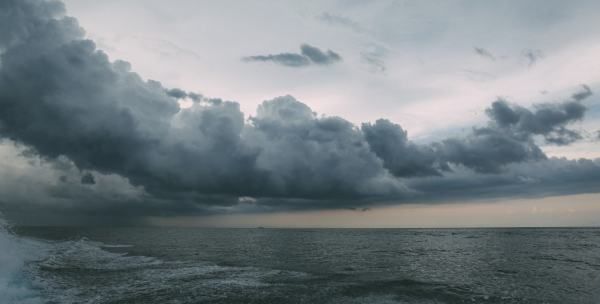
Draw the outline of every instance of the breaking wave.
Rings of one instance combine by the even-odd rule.
[[[129,256],[125,253],[116,253],[107,251],[103,248],[112,248],[116,249],[131,247],[127,245],[112,245],[91,241],[85,238],[74,241],[49,241],[23,237],[15,234],[11,226],[0,213],[0,303],[21,304],[66,303],[94,303],[103,302],[92,298],[78,287],[78,280],[83,279],[78,274],[127,270],[146,268],[162,264],[160,260],[154,258],[141,256]]]
[[[18,236],[5,221],[0,217],[0,303],[21,304],[40,304],[111,303],[115,302],[140,303],[197,303],[197,301],[212,301],[222,299],[259,296],[274,284],[279,285],[283,282],[292,283],[307,279],[308,273],[250,267],[223,266],[203,261],[166,261],[152,257],[132,255],[124,252],[131,245],[116,245],[93,241],[86,238],[67,241],[52,241]]]
[[[57,241],[27,237],[16,234],[0,215],[0,304],[106,304],[126,303],[130,304],[253,303],[379,303],[383,304],[414,303],[598,303],[597,281],[580,279],[596,275],[600,261],[597,252],[600,236],[595,229],[561,230],[512,230],[508,236],[505,230],[460,230],[464,236],[454,236],[456,231],[421,232],[409,231],[377,232],[369,231],[324,231],[311,233],[311,238],[292,252],[287,245],[291,234],[300,242],[299,231],[229,230],[218,231],[208,230],[193,234],[188,230],[170,230],[162,234],[155,230],[118,231],[123,234],[116,238],[98,238],[111,244],[96,241],[95,236],[111,234],[116,231],[80,231],[61,234],[63,238],[84,233],[94,238]],[[521,251],[511,251],[512,256],[496,256],[498,249],[475,239],[471,235],[512,242],[526,248]],[[271,252],[253,245],[255,252],[235,242],[241,238],[252,240],[269,236],[269,241],[261,244],[286,244],[284,250]],[[560,281],[529,282],[532,275],[556,276]],[[368,237],[373,246],[356,247],[357,235],[361,241]],[[466,248],[475,248],[482,253],[474,258],[464,253]],[[332,247],[332,235],[344,241]],[[270,263],[274,256],[288,264]],[[448,240],[464,242],[450,248]],[[138,236],[153,233],[151,238],[138,240]],[[225,241],[210,243],[216,236]],[[323,247],[315,247],[315,243],[328,243]],[[555,286],[569,287],[569,293]],[[404,247],[394,245],[398,239]],[[233,255],[228,258],[220,258],[224,254]],[[177,242],[166,241],[173,236]],[[419,269],[409,268],[417,264]]]
[[[44,256],[45,249],[42,243],[27,239],[20,238],[13,233],[11,227],[6,221],[0,212],[0,303],[31,304],[43,303],[38,292],[35,289],[31,274],[28,270],[28,263],[38,260]]]

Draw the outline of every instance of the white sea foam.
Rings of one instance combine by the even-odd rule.
[[[32,287],[32,282],[30,274],[26,270],[27,263],[39,259],[43,254],[43,244],[30,240],[19,238],[12,232],[10,227],[0,212],[0,303],[29,304],[33,304],[42,303],[40,296]]]
[[[292,281],[305,279],[309,274],[301,272],[274,270],[252,267],[220,266],[210,262],[194,261],[165,261],[152,257],[129,255],[121,250],[112,250],[108,248],[127,248],[131,245],[112,245],[85,239],[70,241],[50,241],[27,238],[14,234],[0,215],[0,304],[39,304],[50,303],[73,304],[80,303],[99,304],[152,296],[156,303],[174,303],[176,295],[178,303],[194,303],[199,301],[230,297],[237,297],[241,294],[260,296],[258,289],[262,289]]]
[[[53,242],[22,237],[15,234],[2,215],[0,213],[0,304],[79,303],[83,302],[94,303],[104,301],[85,297],[83,292],[75,285],[71,284],[69,279],[56,274],[54,270],[73,270],[77,271],[100,270],[116,271],[120,270],[141,269],[159,265],[163,262],[154,258],[139,256],[129,256],[125,253],[117,253],[106,251],[102,248],[122,248],[131,247],[127,245],[113,245],[91,241],[85,238],[75,241]]]
[[[141,268],[160,264],[163,262],[154,258],[142,256],[130,256],[125,253],[116,253],[107,251],[102,248],[108,248],[113,246],[83,238],[77,241],[68,241],[53,244],[53,248],[47,258],[39,263],[39,266],[46,269],[61,269],[92,270],[120,270],[136,268]]]

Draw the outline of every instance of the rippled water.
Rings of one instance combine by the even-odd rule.
[[[90,228],[20,228],[10,247],[33,252],[24,262],[19,283],[31,290],[31,295],[12,298],[28,303],[346,303],[600,303],[600,229],[414,229],[332,229],[328,230],[242,229]]]

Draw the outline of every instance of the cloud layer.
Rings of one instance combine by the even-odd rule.
[[[9,0],[2,3],[0,33],[0,136],[25,148],[30,158],[53,164],[51,169],[60,173],[60,182],[36,198],[58,202],[41,208],[34,200],[12,192],[9,182],[0,186],[4,199],[1,203],[8,212],[28,214],[54,208],[86,213],[91,211],[118,216],[215,212],[222,210],[288,210],[312,208],[361,208],[367,204],[393,202],[435,201],[447,199],[599,192],[600,164],[597,160],[574,161],[547,157],[539,146],[540,139],[550,144],[567,145],[583,137],[568,124],[583,119],[586,109],[582,101],[593,93],[587,86],[562,103],[544,104],[528,109],[500,99],[485,110],[490,119],[487,125],[473,128],[468,134],[425,144],[413,143],[401,126],[385,119],[357,126],[339,117],[321,117],[306,105],[289,95],[262,102],[253,117],[245,117],[236,102],[208,98],[176,88],[166,88],[157,81],[141,79],[125,61],[112,61],[87,38],[75,19],[64,16],[63,4],[53,1]],[[289,53],[248,57],[249,61],[269,61],[288,66],[335,63],[341,59],[340,55],[304,44],[300,54]],[[121,194],[115,195],[102,186],[110,181],[123,184]],[[194,100],[190,108],[181,108],[177,101],[183,98]]]
[[[316,47],[306,44],[302,44],[300,47],[301,53],[285,53],[264,55],[248,56],[241,59],[247,62],[271,62],[290,67],[299,67],[311,65],[327,65],[335,63],[342,60],[342,57],[338,54],[330,50],[323,51]]]

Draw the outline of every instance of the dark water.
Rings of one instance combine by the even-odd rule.
[[[266,229],[79,228],[18,228],[19,235],[43,239],[43,255],[27,264],[27,273],[44,303],[331,303],[600,303],[600,229],[421,229],[417,230],[395,229],[310,229],[302,230]]]

